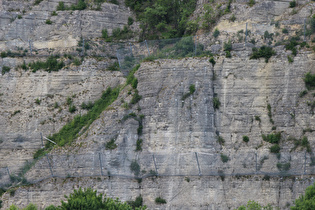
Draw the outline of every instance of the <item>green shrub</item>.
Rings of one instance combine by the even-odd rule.
[[[255,119],[255,120],[261,122],[260,116],[257,116],[256,114]]]
[[[117,61],[111,64],[107,67],[107,70],[112,71],[119,71],[119,64]]]
[[[270,47],[266,46],[263,46],[259,48],[260,49],[254,48],[252,50],[253,52],[251,56],[250,55],[250,59],[254,59],[265,58],[265,62],[268,63],[269,59],[274,55],[277,53]]]
[[[43,0],[35,0],[34,5],[36,5],[40,4]]]
[[[273,35],[275,34],[271,33],[270,33],[267,31],[264,32],[264,37],[265,39],[269,39],[273,40]]]
[[[133,32],[126,26],[124,26],[123,29],[118,28],[114,29],[113,28],[112,35],[111,37],[116,40],[120,40],[132,38],[133,34]]]
[[[51,14],[51,16],[57,16],[58,15],[56,11],[53,11]]]
[[[189,86],[189,90],[190,94],[193,94],[195,91],[195,85],[193,84]]]
[[[117,148],[117,144],[115,143],[115,139],[112,139],[105,144],[105,148],[108,150],[112,150]]]
[[[70,105],[69,108],[69,112],[71,113],[75,113],[73,112],[77,111],[76,106],[74,105]]]
[[[77,66],[81,65],[81,60],[77,58],[75,58],[73,62],[74,65]]]
[[[38,61],[31,63],[28,64],[29,66],[32,70],[32,72],[36,72],[37,70],[42,69],[49,72],[54,71],[58,71],[64,67],[65,65],[63,61],[58,62],[57,58],[59,57],[57,56],[51,56],[45,61]]]
[[[315,74],[311,74],[309,71],[306,75],[305,73],[304,79],[305,85],[308,90],[314,89],[315,85]]]
[[[293,63],[294,60],[293,59],[291,56],[287,56],[288,60],[289,63]]]
[[[166,204],[167,203],[166,200],[160,197],[158,197],[155,199],[155,203],[158,204]]]
[[[119,5],[119,4],[118,0],[109,0],[110,3],[114,4]]]
[[[214,57],[211,57],[209,60],[209,62],[212,64],[213,68],[216,63],[216,60],[215,62]]]
[[[213,35],[216,39],[220,34],[220,31],[218,29],[217,27],[213,33]]]
[[[276,133],[268,134],[267,136],[263,134],[262,135],[263,140],[270,143],[274,144],[278,144],[280,142],[281,138],[281,132],[274,132]]]
[[[313,183],[313,184],[307,187],[305,191],[305,195],[300,195],[298,199],[296,199],[293,206],[291,206],[291,210],[302,210],[311,209],[315,209],[315,201],[314,203],[315,197],[315,183]]]
[[[234,22],[236,19],[235,14],[232,14],[232,15],[229,20],[232,22]]]
[[[89,110],[93,108],[94,104],[93,102],[89,101],[88,103],[82,102],[81,107],[81,109]]]
[[[226,51],[231,51],[232,49],[232,44],[230,39],[227,43],[224,43],[224,48],[223,46],[224,50],[225,51],[228,52]]]
[[[296,1],[294,0],[295,1],[291,1],[290,4],[290,8],[292,8],[296,7]]]
[[[35,103],[38,105],[40,105],[41,101],[38,97],[36,100],[35,98]]]
[[[132,17],[128,17],[128,24],[129,26],[133,24],[134,22],[133,18]]]
[[[109,35],[107,29],[103,29],[102,32],[102,38],[107,39],[109,38]]]
[[[8,56],[7,53],[8,52],[1,52],[1,58],[4,58]]]
[[[52,25],[52,21],[49,19],[47,19],[45,23],[50,25],[51,23]]]
[[[131,104],[135,104],[139,102],[141,100],[142,96],[138,94],[138,90],[136,89],[135,88],[135,93],[134,93],[132,98],[130,102]]]
[[[141,139],[137,139],[136,146],[136,151],[142,151],[142,144],[143,140]]]
[[[270,152],[273,153],[279,153],[280,151],[280,146],[277,144],[274,145],[270,147]]]
[[[62,1],[59,2],[57,6],[56,10],[62,10],[60,11],[67,10],[83,10],[87,8],[87,5],[84,0],[79,0],[77,4],[73,4],[69,7],[65,6],[64,2]]]
[[[66,10],[66,8],[63,1],[60,1],[57,6],[56,10],[62,10],[60,11]]]
[[[138,164],[136,160],[133,160],[130,165],[130,170],[136,175],[134,176],[138,176],[140,172],[140,165]]]
[[[247,143],[248,141],[249,143],[249,137],[247,136],[243,136],[243,141]]]
[[[214,109],[219,109],[219,108],[221,104],[218,97],[214,97],[213,100],[213,105]]]
[[[283,28],[282,31],[283,34],[288,34],[288,29],[287,28]]]
[[[308,92],[307,90],[304,90],[300,92],[299,95],[300,98],[304,97]]]
[[[255,6],[256,1],[255,3],[255,0],[249,0],[248,4],[251,8],[254,4]]]
[[[133,208],[131,209],[135,209],[142,206],[143,204],[143,199],[141,195],[137,196],[139,197],[136,197],[135,201],[127,201],[127,203]]]
[[[221,154],[221,159],[223,163],[225,163],[229,161],[229,157],[225,155],[222,153]]]
[[[72,98],[71,97],[67,97],[67,98],[66,102],[68,106],[69,105],[70,106],[73,102]]]
[[[31,203],[29,204],[28,204],[26,208],[22,209],[25,210],[37,210],[38,209],[36,205],[32,203]]]
[[[218,141],[220,145],[224,145],[225,141],[223,137],[219,136],[218,137]]]
[[[195,92],[195,85],[191,84],[193,85],[190,85],[189,89],[189,93],[184,94],[181,99],[183,102],[185,100],[191,95]]]
[[[10,71],[10,67],[6,66],[3,66],[2,69],[2,75],[3,75],[8,72]]]
[[[230,51],[226,51],[226,58],[231,58],[232,56]]]

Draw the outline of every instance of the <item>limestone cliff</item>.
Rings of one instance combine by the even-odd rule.
[[[231,4],[237,21],[233,23],[228,22],[230,14],[222,17],[216,25],[221,33],[218,39],[207,33],[198,36],[199,42],[214,53],[215,64],[209,63],[209,57],[173,59],[158,59],[151,62],[143,62],[134,75],[138,79],[137,90],[142,97],[138,103],[130,103],[136,91],[129,85],[121,72],[105,71],[111,59],[99,60],[93,56],[87,57],[79,67],[72,65],[57,72],[13,70],[0,76],[1,88],[0,135],[1,183],[11,182],[5,167],[13,174],[18,173],[25,160],[31,160],[35,150],[41,148],[40,133],[47,136],[56,132],[77,114],[85,114],[85,110],[79,108],[75,113],[69,113],[67,99],[71,98],[78,108],[82,102],[94,101],[101,96],[103,89],[120,85],[121,89],[118,99],[106,109],[74,143],[65,147],[56,147],[46,156],[37,161],[25,175],[26,179],[34,185],[17,188],[14,195],[7,192],[2,197],[4,209],[13,203],[23,207],[32,202],[43,208],[51,204],[58,205],[64,194],[68,194],[77,187],[91,187],[112,197],[118,197],[124,201],[133,200],[141,194],[148,209],[233,209],[252,200],[286,209],[313,182],[314,164],[313,154],[302,147],[294,148],[294,139],[308,138],[310,150],[314,150],[314,118],[312,111],[313,91],[308,91],[303,97],[300,93],[306,88],[303,79],[306,72],[314,72],[315,59],[314,54],[308,47],[301,48],[295,56],[281,44],[273,48],[277,52],[266,64],[265,59],[250,59],[254,43],[238,42],[239,30],[245,29],[247,21],[252,33],[246,38],[255,39],[257,47],[267,43],[264,32],[276,33],[282,30],[269,22],[275,19],[292,34],[303,27],[303,18],[308,16],[308,8],[315,7],[314,3],[301,2],[294,17],[288,2],[259,1],[253,8],[241,1]],[[45,41],[40,39],[41,35],[36,33],[34,47],[40,49],[41,44],[72,38],[74,45],[51,44],[55,47],[75,47],[82,32],[91,37],[98,37],[101,32],[96,30],[99,25],[88,18],[106,18],[100,15],[109,8],[114,9],[122,18],[121,23],[110,19],[108,25],[126,24],[129,13],[126,8],[105,3],[102,11],[67,12],[53,20],[62,27],[69,26],[63,29],[40,26],[35,29],[44,32]],[[1,45],[7,47],[17,40],[14,34],[20,34],[16,26],[23,23],[16,19],[13,26],[3,22]],[[271,144],[261,138],[271,133],[280,133],[280,154],[270,153]],[[14,67],[24,62],[21,58],[3,58],[1,63]],[[57,2],[43,1],[40,8],[46,8],[44,12],[38,11],[43,17],[40,21],[46,20],[45,11],[51,12],[49,4],[57,5]],[[231,58],[225,57],[224,45],[229,39],[233,41]],[[73,21],[79,17],[86,21],[85,28],[76,27]],[[288,35],[274,37],[270,44],[288,39]],[[160,196],[168,202],[163,205],[155,204],[154,199]],[[105,145],[112,140],[118,146],[110,151]],[[39,58],[35,56],[24,60],[30,62]],[[12,1],[2,5],[2,9],[8,7]],[[293,62],[289,62],[288,56],[292,56]],[[243,140],[244,136],[249,137],[247,142]],[[268,7],[268,13],[263,13]],[[205,4],[200,0],[199,5]],[[57,101],[58,107],[53,106]]]

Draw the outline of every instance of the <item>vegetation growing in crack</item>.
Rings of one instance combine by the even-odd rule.
[[[54,134],[48,138],[57,143],[58,146],[63,146],[70,143],[74,141],[74,139],[78,137],[80,132],[82,133],[88,129],[89,127],[109,105],[117,99],[119,92],[119,87],[113,88],[113,89],[109,87],[102,95],[100,99],[95,102],[93,107],[87,113],[83,115],[79,115],[75,116],[73,120],[62,128],[59,132]],[[37,151],[34,155],[34,159],[39,158],[48,152],[53,148],[53,144],[51,142],[47,142],[44,148]]]
[[[273,125],[274,123],[274,122],[272,118],[271,106],[268,102],[267,107],[269,120]]]
[[[135,176],[138,176],[140,172],[140,166],[136,160],[133,160],[130,165],[130,170],[133,172]]]
[[[65,65],[63,61],[58,61],[59,56],[51,56],[45,61],[38,61],[31,63],[28,64],[28,67],[33,71],[31,72],[36,72],[38,70],[42,69],[49,72],[54,71],[58,71],[64,67]]]
[[[251,56],[250,55],[250,59],[254,59],[265,58],[265,62],[268,63],[269,59],[274,55],[277,53],[270,47],[266,46],[263,46],[259,48],[260,49],[254,47],[252,50],[253,52]]]
[[[309,142],[308,138],[305,136],[304,135],[301,139],[297,139],[293,137],[289,137],[288,139],[289,141],[293,141],[294,146],[291,150],[291,151],[295,151],[296,149],[300,147],[301,148],[305,148],[307,152],[311,154],[312,153],[312,149]]]
[[[185,100],[195,92],[195,85],[193,84],[189,86],[189,92],[183,95],[181,99],[184,101]]]
[[[117,144],[115,143],[115,139],[112,139],[105,144],[105,148],[108,150],[112,150],[117,148]]]

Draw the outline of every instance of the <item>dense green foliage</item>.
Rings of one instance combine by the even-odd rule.
[[[146,206],[142,206],[143,201],[141,196],[138,196],[142,199],[137,198],[134,202],[135,205],[132,206],[127,203],[121,202],[118,198],[114,200],[114,199],[102,195],[104,194],[98,194],[96,190],[95,191],[89,188],[82,190],[80,187],[78,190],[74,189],[74,192],[69,195],[70,196],[65,196],[66,201],[61,201],[61,205],[57,207],[53,205],[48,206],[45,210],[134,210],[132,209],[138,210],[142,210],[146,209]],[[22,210],[37,210],[37,208],[34,204],[30,204]],[[10,205],[10,210],[21,210],[14,205]]]
[[[309,153],[313,152],[312,151],[310,144],[310,142],[309,142],[307,137],[305,136],[303,136],[302,139],[289,138],[291,139],[289,140],[293,140],[294,146],[295,147],[291,150],[294,150],[299,147],[306,148],[306,151]]]
[[[155,1],[147,0],[126,0],[125,5],[135,11],[137,18],[141,23],[141,27],[142,31],[141,38],[144,39],[157,39],[161,38],[165,39],[169,38],[180,37],[184,35],[188,24],[188,17],[192,14],[196,7],[196,0],[176,0],[172,1],[166,0],[159,0]]]
[[[255,48],[252,49],[253,53],[250,57],[250,59],[254,59],[265,58],[265,62],[268,63],[268,62],[271,57],[272,56],[276,54],[276,53],[271,47],[265,46],[260,47],[259,49]]]
[[[216,63],[216,60],[215,62],[214,57],[211,57],[209,60],[209,62],[212,64],[213,68]]]
[[[61,1],[59,2],[57,7],[56,10],[62,10],[60,11],[67,10],[83,10],[87,8],[87,5],[85,1],[83,0],[79,0],[77,4],[73,4],[69,7],[65,5],[63,1]]]
[[[34,3],[34,5],[37,5],[43,1],[44,0],[35,0]]]
[[[315,182],[314,184],[306,188],[305,193],[305,195],[301,195],[298,199],[295,200],[294,204],[291,208],[291,210],[311,210],[315,209]]]
[[[292,8],[296,7],[296,1],[294,0],[290,2],[290,8]]]
[[[219,108],[221,104],[221,102],[220,102],[218,97],[214,97],[213,100],[213,105],[214,109],[219,109]]]
[[[160,204],[166,204],[167,203],[166,200],[160,197],[158,197],[155,199],[155,203]]]
[[[8,72],[10,71],[10,67],[6,66],[3,66],[2,69],[1,74],[2,72],[2,76],[3,75]]]
[[[132,161],[130,165],[130,170],[136,175],[134,176],[138,176],[140,172],[140,166],[136,160]]]
[[[107,70],[112,71],[119,71],[119,63],[117,62],[115,62],[111,64],[107,67]]]
[[[144,206],[143,205],[143,199],[141,195],[137,196],[139,197],[136,197],[135,201],[127,201],[128,204],[134,209],[138,207]]]
[[[57,71],[63,68],[65,65],[63,61],[60,61],[60,63],[57,59],[59,58],[56,56],[51,56],[45,61],[38,61],[28,64],[29,68],[32,69],[32,72],[36,72],[37,70],[42,69],[49,72],[53,71]]]
[[[249,143],[249,137],[247,136],[243,136],[243,141],[247,143],[248,141]]]
[[[274,144],[278,144],[280,142],[281,138],[281,133],[279,132],[275,133],[269,134],[267,136],[263,134],[262,137],[264,141]]]
[[[277,144],[274,145],[270,147],[270,152],[273,153],[279,153],[280,151],[280,146]]]
[[[309,71],[307,74],[305,74],[304,80],[306,88],[310,90],[310,89],[314,89],[315,85],[315,74],[311,74]]]
[[[191,86],[190,84],[189,91],[189,92],[183,95],[182,98],[183,102],[185,100],[191,95],[195,92],[195,86],[193,83]]]
[[[221,153],[221,159],[223,163],[225,163],[229,161],[229,157],[228,156]]]
[[[220,31],[216,28],[214,32],[213,31],[213,35],[216,39],[219,35],[220,33]]]
[[[252,200],[248,201],[247,205],[245,206],[243,205],[236,209],[239,210],[272,210],[273,208],[269,203],[267,206],[263,206],[258,203],[254,201],[250,201]]]
[[[117,148],[117,144],[115,143],[115,139],[112,139],[105,144],[105,148],[108,150],[112,150]]]
[[[142,146],[143,140],[141,139],[137,139],[136,146],[136,151],[142,151]]]

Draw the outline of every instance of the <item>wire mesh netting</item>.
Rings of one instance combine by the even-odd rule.
[[[143,178],[153,176],[228,176],[255,175],[282,176],[314,175],[314,158],[311,154],[302,152],[298,153],[281,152],[281,157],[275,154],[271,154],[267,151],[263,152],[252,152],[240,151],[240,152],[227,155],[217,153],[211,154],[194,152],[188,153],[176,153],[172,154],[166,153],[142,153],[135,159],[125,159],[121,162],[121,153],[107,155],[101,152],[97,153],[62,155],[47,155],[38,160],[26,162],[24,168],[14,167],[6,167],[0,168],[0,187],[5,187],[15,183],[36,183],[42,180],[53,177],[59,177],[63,178],[72,177],[83,177],[108,176],[130,178]]]
[[[82,154],[60,155],[48,155],[39,160],[34,160],[11,167],[0,167],[0,187],[4,187],[10,184],[20,182],[25,178],[32,183],[51,177],[75,177],[98,176],[116,176],[128,178],[154,176],[197,176],[220,175],[251,175],[255,174],[275,176],[286,176],[293,175],[314,174],[314,168],[315,158],[311,154],[302,152],[298,153],[281,153],[281,157],[266,151],[240,152],[228,154],[210,154],[199,152],[168,154],[170,153],[142,153],[135,159],[120,159],[123,154],[117,153],[109,154],[105,152]],[[294,20],[261,24],[252,24],[237,26],[243,30],[232,31],[233,36],[227,36],[230,29],[219,33],[226,33],[222,38],[209,34],[162,40],[150,40],[134,43],[106,43],[102,41],[98,42],[82,38],[76,47],[67,49],[63,53],[75,56],[109,57],[109,53],[115,54],[118,60],[121,71],[126,74],[137,64],[142,61],[157,59],[175,59],[194,56],[208,56],[225,48],[225,44],[230,39],[235,47],[242,47],[244,43],[252,44],[252,47],[265,45],[276,46],[283,44],[285,40],[277,39],[273,29],[282,23],[282,33],[286,34],[291,25],[300,25],[295,38],[303,41],[307,40],[313,32],[314,19],[297,19]],[[21,28],[26,32],[20,37],[15,38],[23,41],[11,43],[9,47],[13,49],[8,57],[22,57],[26,55],[41,57],[47,57],[55,54],[54,49],[51,49],[49,44],[44,40],[35,46],[32,35],[34,23],[29,27]],[[28,135],[18,135],[6,136],[5,138],[11,140],[1,144],[1,149],[38,149],[42,146],[39,138],[30,143],[24,136]],[[6,65],[7,60],[2,58],[1,65]],[[29,15],[30,19],[35,20],[34,15]],[[15,142],[9,145],[8,142]]]

